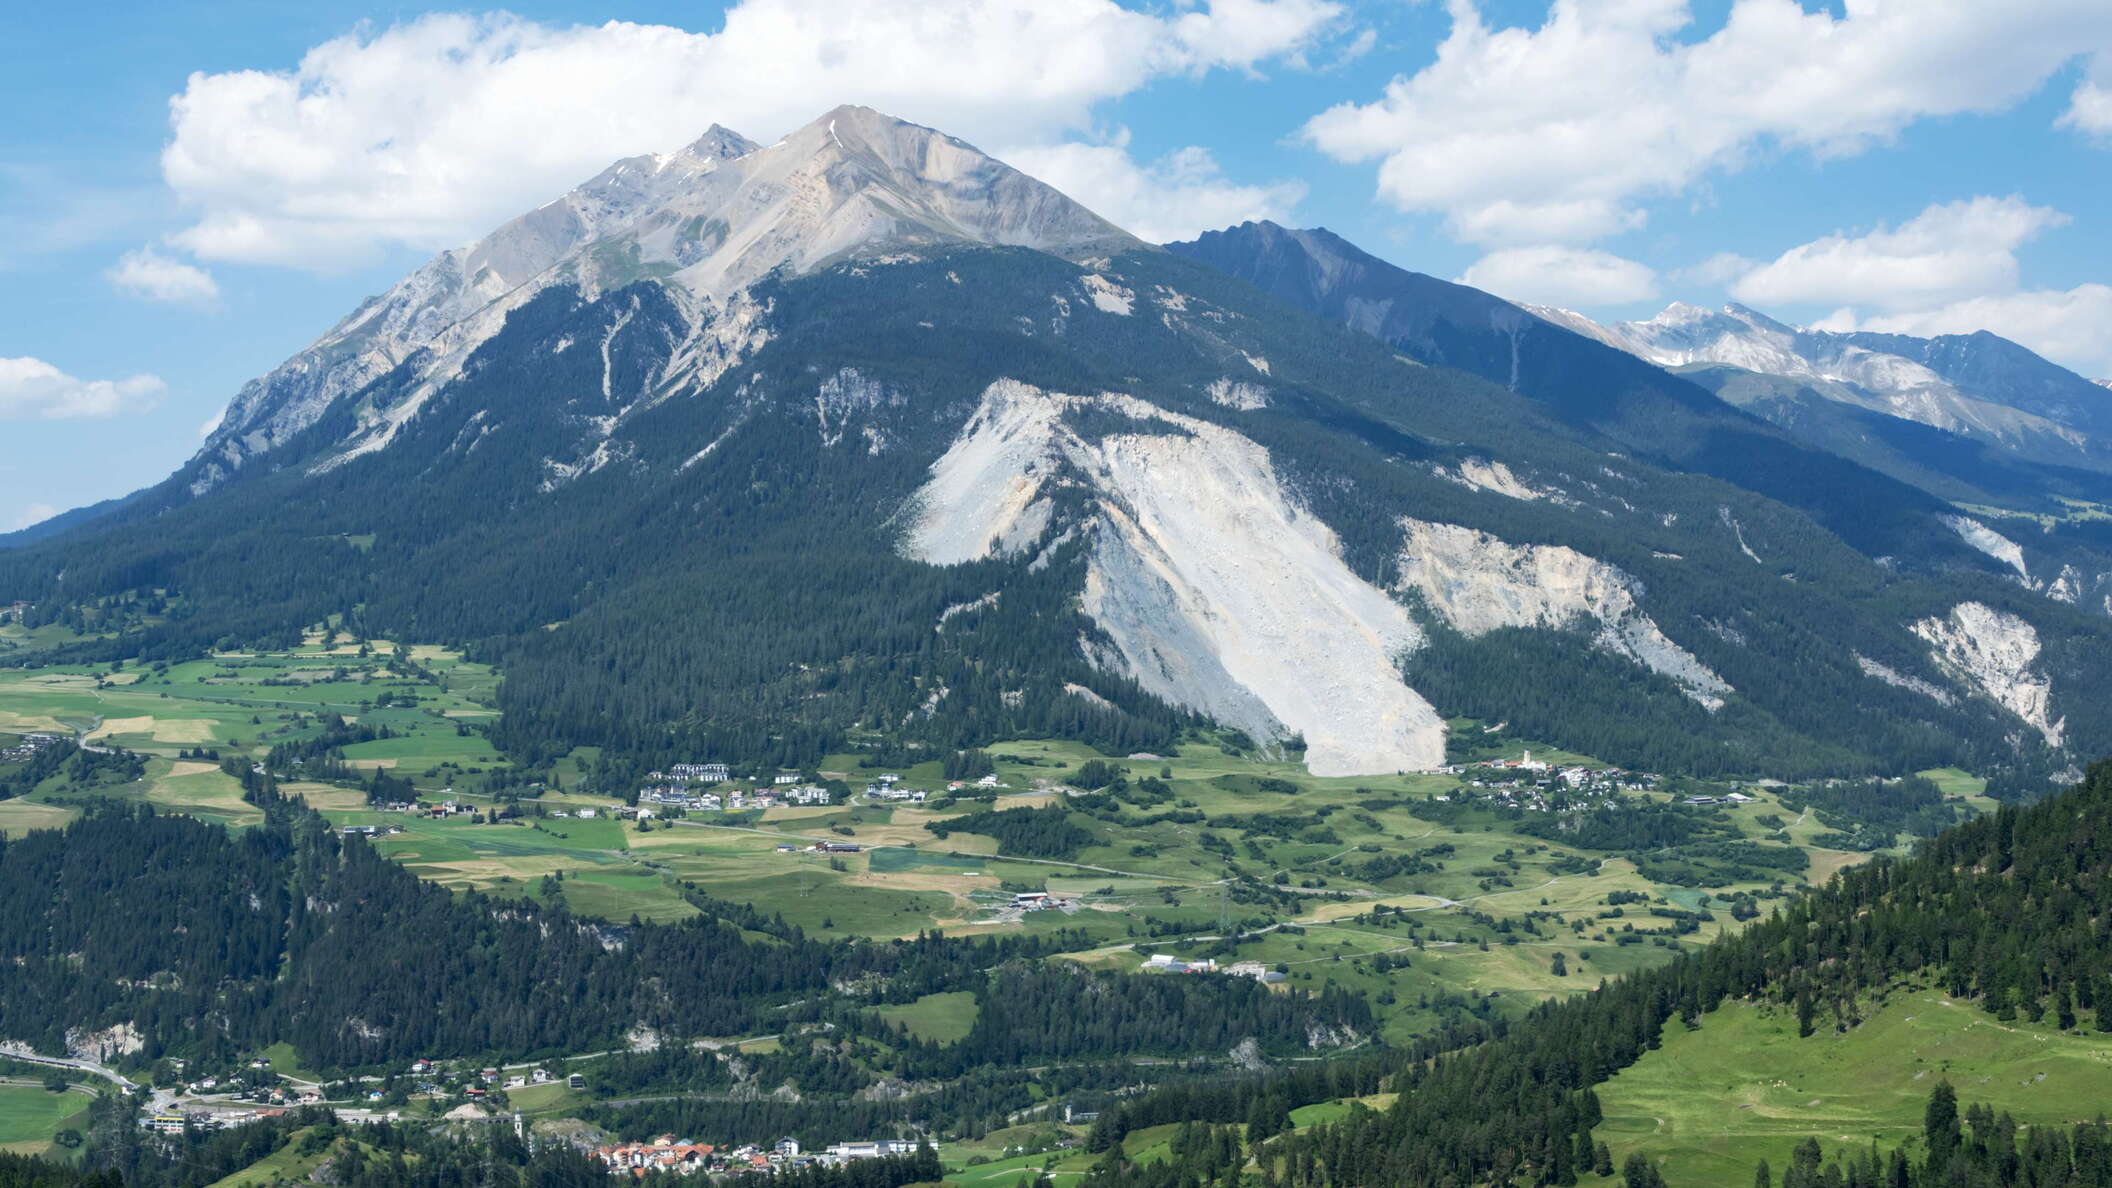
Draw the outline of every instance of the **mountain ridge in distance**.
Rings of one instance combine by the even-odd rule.
[[[2112,737],[2112,713],[2088,658],[2112,622],[2048,595],[2037,570],[1951,525],[1952,506],[1729,406],[1702,388],[1475,290],[1402,273],[1335,241],[1327,247],[1374,285],[1413,285],[1364,311],[1391,340],[1311,315],[1281,284],[1314,258],[1289,232],[1212,262],[1140,243],[1059,193],[939,132],[847,107],[766,148],[717,130],[683,153],[618,163],[580,191],[427,266],[343,325],[404,329],[290,360],[188,468],[120,510],[0,555],[0,596],[55,604],[172,596],[182,613],[144,615],[69,654],[178,656],[291,634],[333,615],[400,636],[458,643],[506,670],[497,740],[528,763],[599,745],[609,786],[685,757],[805,764],[854,744],[939,751],[1008,737],[1067,736],[1122,755],[1205,729],[1339,776],[1437,766],[1449,753],[1447,718],[1474,716],[1632,767],[1717,774],[1850,774],[1956,764],[2037,779]]]
[[[2099,529],[2088,508],[2112,505],[2112,474],[2102,468],[2106,445],[2086,430],[2109,400],[2074,374],[2030,355],[2017,387],[2045,410],[2085,408],[2072,426],[1962,392],[1929,366],[1855,343],[1801,331],[1742,307],[1723,313],[1677,304],[1656,320],[1610,328],[1568,311],[1515,305],[1494,295],[1398,268],[1323,230],[1298,231],[1251,222],[1168,249],[1219,266],[1298,306],[1381,338],[1421,362],[1459,367],[1518,391],[1555,402],[1570,417],[1606,429],[1609,409],[1634,408],[1614,434],[1643,451],[1667,450],[1674,465],[1704,471],[1796,504],[1875,557],[1913,551],[1898,529],[1941,522],[1963,542],[2012,568],[2021,583],[2059,599],[2112,611],[2112,536]],[[2011,361],[2029,353],[1990,334],[1929,343],[1920,354],[1955,377],[1986,372],[1978,354]],[[1891,398],[1820,375],[1823,366],[1794,353],[1816,342],[1857,362],[1866,376],[1896,380]],[[1923,494],[1922,500],[1870,483],[1874,472]],[[1729,414],[1733,407],[1778,431],[1761,435]],[[1942,409],[1957,432],[1930,424]],[[1915,508],[1893,520],[1881,508]],[[2057,399],[2037,400],[2050,384]]]

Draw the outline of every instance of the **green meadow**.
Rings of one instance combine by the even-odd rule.
[[[85,1131],[87,1112],[91,1099],[86,1093],[70,1090],[63,1093],[53,1093],[38,1084],[0,1083],[0,1149],[16,1153],[41,1154],[53,1148],[52,1137],[58,1130],[69,1128]]]
[[[1661,1047],[1598,1088],[1605,1120],[1598,1134],[1614,1149],[1616,1165],[1638,1149],[1660,1160],[1671,1185],[1750,1183],[1755,1164],[1764,1158],[1779,1173],[1797,1142],[1815,1136],[1825,1148],[1918,1145],[1924,1107],[1935,1083],[1948,1078],[1962,1108],[1981,1102],[2030,1126],[2093,1120],[2112,1103],[2112,1034],[2059,1031],[2049,1024],[2002,1023],[1970,1002],[1950,1000],[1935,989],[1901,989],[1845,1034],[1825,1027],[1800,1040],[1793,1010],[1732,1003],[1704,1016],[1697,1031],[1668,1023]]]

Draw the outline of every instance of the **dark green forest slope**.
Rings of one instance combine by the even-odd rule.
[[[786,1081],[855,1092],[881,1075],[954,1077],[990,1065],[1220,1053],[1251,1035],[1272,1052],[1308,1051],[1314,1033],[1369,1034],[1370,1006],[1342,993],[1275,995],[1251,980],[1176,981],[1016,963],[1085,943],[1069,932],[998,938],[821,941],[749,908],[692,895],[702,914],[676,924],[611,924],[529,901],[458,897],[387,860],[244,768],[245,781],[266,822],[239,832],[138,807],[95,810],[65,828],[0,841],[0,1033],[63,1054],[68,1035],[128,1026],[141,1038],[135,1064],[175,1055],[224,1062],[284,1040],[314,1068],[394,1067],[416,1057],[526,1057],[623,1047],[634,1028],[683,1039],[772,1033],[801,1022],[860,1037],[834,1070],[785,1066]],[[859,1009],[952,990],[973,992],[983,1002],[972,1034],[945,1049],[893,1035]],[[726,1077],[706,1055],[699,1066]]]
[[[2068,1011],[2080,1025],[2112,1032],[2112,949],[2105,930],[2112,915],[2112,763],[2099,763],[2080,787],[2028,808],[2013,807],[1946,832],[1911,857],[1855,867],[1745,931],[1659,969],[1621,979],[1588,996],[1542,1007],[1517,1023],[1435,1038],[1403,1056],[1390,1075],[1400,1097],[1385,1113],[1363,1112],[1271,1141],[1260,1152],[1262,1183],[1305,1186],[1569,1184],[1600,1159],[1592,1133],[1601,1112],[1593,1087],[1657,1046],[1666,1027],[1693,1026],[1727,1000],[1769,1001],[1795,1011],[1804,1029],[1853,1026],[1868,1003],[1920,983],[1974,1001],[1996,1021]],[[1999,1119],[1975,1120],[1971,1137],[1981,1155],[1956,1148],[1955,1104],[1930,1167],[1910,1168],[1885,1184],[2102,1184],[2109,1168],[2102,1130],[2031,1136],[2040,1153],[2022,1160],[1999,1157]],[[1302,1105],[1311,1085],[1250,1083],[1212,1094],[1187,1091],[1146,1097],[1106,1115],[1096,1140],[1109,1149],[1126,1129],[1170,1122],[1245,1123],[1260,1100]],[[1170,1184],[1163,1171],[1110,1157],[1091,1182],[1109,1186]],[[2036,1161],[2073,1172],[2029,1180],[2017,1170]],[[1234,1166],[1207,1183],[1243,1184]],[[1629,1183],[1653,1184],[1647,1165]]]
[[[1164,746],[1197,719],[1088,662],[1081,643],[1099,636],[1078,602],[1090,541],[1075,530],[1079,508],[1057,508],[1040,550],[942,568],[907,559],[898,547],[914,494],[994,380],[1009,377],[1061,392],[1125,391],[1183,415],[1230,427],[1267,450],[1280,479],[1335,532],[1354,571],[1381,586],[1395,579],[1403,516],[1483,530],[1515,544],[1562,544],[1632,575],[1645,613],[1738,692],[1708,713],[1669,680],[1590,648],[1587,630],[1500,631],[1471,640],[1435,630],[1407,674],[1444,712],[1498,719],[1618,763],[1667,770],[1797,776],[1961,766],[2044,773],[2064,764],[2011,714],[1975,694],[1938,699],[1867,675],[1864,659],[1926,683],[1947,680],[1906,626],[1972,599],[2035,624],[2056,711],[2079,750],[2112,749],[2112,701],[2100,663],[2112,623],[2016,587],[1942,525],[1921,493],[1818,455],[1670,377],[1572,375],[1576,406],[1521,396],[1466,372],[1404,363],[1387,345],[1280,305],[1243,282],[1164,252],[1136,252],[1110,265],[1133,291],[1180,295],[1182,312],[1126,317],[1077,300],[1056,329],[1049,295],[1079,292],[1080,266],[1029,250],[963,249],[881,268],[847,266],[763,286],[774,334],[742,367],[699,389],[654,390],[680,319],[668,291],[649,281],[592,299],[555,287],[520,309],[383,449],[341,461],[332,453],[361,415],[411,379],[400,370],[202,498],[179,476],[103,518],[0,554],[0,598],[31,601],[34,621],[79,621],[82,607],[105,607],[120,633],[74,645],[73,658],[185,657],[215,646],[285,642],[328,616],[367,634],[461,644],[505,669],[499,744],[531,767],[582,744],[607,748],[610,784],[674,758],[803,763],[862,739],[947,749],[1014,736],[1077,737],[1116,755]],[[1493,457],[1563,498],[1511,499],[1443,477],[1466,460]],[[1205,393],[1254,358],[1268,362],[1266,407],[1231,409]],[[829,413],[820,389],[849,369],[876,395]],[[588,427],[647,393],[607,442]],[[608,368],[560,345],[608,339]],[[1776,491],[1759,472],[1795,480]]]

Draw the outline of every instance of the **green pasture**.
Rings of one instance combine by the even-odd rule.
[[[39,1084],[0,1084],[0,1150],[24,1154],[41,1154],[52,1148],[51,1139],[56,1131],[70,1127],[85,1132],[86,1114],[92,1097],[83,1092],[72,1090],[62,1093],[52,1093]]]
[[[935,1043],[950,1044],[965,1038],[973,1028],[979,1009],[975,994],[967,991],[927,994],[910,1003],[875,1008],[874,1013],[886,1023],[900,1027],[912,1036]]]
[[[1668,1023],[1661,1047],[1598,1088],[1605,1120],[1599,1132],[1614,1150],[1617,1165],[1636,1149],[1660,1160],[1671,1184],[1751,1183],[1755,1162],[1765,1158],[1779,1174],[1796,1142],[1816,1136],[1828,1151],[1844,1146],[1917,1144],[1928,1094],[1940,1079],[1949,1079],[1962,1107],[1981,1102],[2034,1126],[2086,1121],[2112,1109],[2112,1036],[2093,1032],[2060,1032],[2049,1025],[2002,1023],[1969,1002],[1950,1000],[1935,989],[1898,990],[1857,1027],[1840,1034],[1823,1022],[1814,1036],[1799,1039],[1793,1010],[1733,1003],[1704,1016],[1698,1031]]]

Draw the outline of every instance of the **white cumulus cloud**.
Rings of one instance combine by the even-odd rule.
[[[42,360],[31,357],[0,357],[0,419],[49,419],[106,418],[151,406],[167,389],[160,378],[145,373],[120,380],[81,380]]]
[[[211,305],[218,300],[220,291],[213,277],[204,269],[163,255],[149,246],[125,252],[106,274],[107,279],[122,292],[148,300],[172,304]]]
[[[1344,8],[1327,0],[1215,0],[1162,14],[1137,11],[1103,0],[739,0],[714,33],[629,23],[559,27],[505,15],[434,15],[334,39],[308,50],[295,70],[195,73],[171,103],[173,135],[162,156],[163,177],[196,218],[174,241],[203,259],[317,266],[354,260],[387,243],[429,248],[457,243],[565,190],[622,156],[678,148],[714,121],[766,142],[838,103],[860,102],[990,147],[1050,144],[1091,125],[1094,106],[1162,78],[1254,69],[1318,45],[1344,25]]]
[[[1712,171],[1732,171],[1773,150],[1796,149],[1823,155],[1851,154],[1891,138],[1918,118],[2006,109],[2079,54],[2112,49],[2112,5],[2100,0],[1845,0],[1839,16],[1789,0],[1733,0],[1722,28],[1697,38],[1686,0],[1557,0],[1539,28],[1494,28],[1473,0],[1446,0],[1453,24],[1431,64],[1391,80],[1376,100],[1335,106],[1307,122],[1304,137],[1327,154],[1346,162],[1378,160],[1378,194],[1400,210],[1443,214],[1453,235],[1480,243],[1585,242],[1641,224],[1651,200],[1680,192]]]
[[[8,531],[17,531],[31,527],[59,514],[59,509],[47,503],[35,502],[22,509],[13,522]]]
[[[1567,307],[1586,307],[1627,303],[1655,298],[1658,291],[1656,273],[1646,265],[1602,251],[1555,245],[1543,245],[1497,250],[1476,261],[1458,280],[1512,301]]]
[[[2076,129],[2092,136],[2112,138],[2112,50],[2096,55],[2090,72],[2072,94],[2070,104],[2058,122],[2063,126]]]
[[[1838,232],[1791,249],[1739,277],[1730,288],[1736,298],[1757,305],[1803,303],[1871,305],[1890,310],[1919,309],[2019,287],[2018,247],[2042,232],[2068,223],[2068,216],[2051,208],[2032,206],[2021,197],[1982,197],[1932,205],[1896,228],[1881,226],[1861,234]]]
[[[1137,163],[1123,143],[1091,145],[1076,142],[1044,147],[1013,150],[1004,154],[1009,163],[1050,184],[1143,239],[1157,243],[1183,239],[1248,220],[1286,221],[1307,190],[1303,183],[1293,180],[1253,185],[1228,180],[1208,149],[1187,147],[1149,163]]]
[[[2112,286],[2089,282],[2070,289],[2024,289],[2016,251],[2032,238],[2071,221],[2063,212],[2030,204],[2020,196],[1984,197],[1932,205],[1897,227],[1880,226],[1860,233],[1838,232],[1789,249],[1772,261],[1753,266],[1728,287],[1736,298],[1756,305],[1809,304],[1835,307],[1812,325],[1816,329],[1840,331],[1865,330],[1926,336],[1991,331],[2088,375],[2112,370]]]

